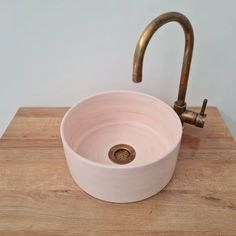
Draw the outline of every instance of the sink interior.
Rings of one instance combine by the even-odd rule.
[[[93,162],[109,166],[134,166],[143,166],[158,160],[168,154],[177,144],[182,133],[179,129],[181,128],[180,121],[173,109],[163,102],[151,96],[145,94],[134,92],[118,91],[105,93],[86,99],[75,106],[67,115],[67,121],[64,125],[65,138],[70,148],[80,156]],[[119,159],[116,163],[108,154],[113,151],[114,157]],[[111,149],[117,145],[121,145],[115,150]]]

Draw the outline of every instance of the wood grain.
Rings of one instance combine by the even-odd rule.
[[[19,109],[0,141],[0,235],[94,235],[103,236],[117,235],[134,236],[145,235],[149,236],[160,235],[206,236],[213,235],[236,235],[236,144],[215,107],[207,108],[208,117],[205,128],[201,129],[185,125],[181,148],[174,177],[164,190],[158,194],[146,200],[137,203],[121,204],[106,203],[93,198],[82,191],[73,181],[69,173],[62,148],[59,132],[60,121],[68,108],[23,108]]]

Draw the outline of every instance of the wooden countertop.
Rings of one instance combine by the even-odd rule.
[[[208,118],[205,127],[201,129],[186,125],[176,169],[174,176],[169,184],[158,194],[146,200],[137,203],[121,204],[108,203],[92,198],[81,190],[73,181],[69,173],[63,151],[59,133],[59,126],[62,118],[67,108],[20,108],[0,141],[0,235],[63,235],[132,236],[176,235],[187,236],[197,235],[201,236],[218,235],[236,235],[236,144],[225,125],[216,108],[207,108]]]

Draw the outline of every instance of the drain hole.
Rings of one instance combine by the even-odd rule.
[[[114,146],[109,150],[109,151],[108,155],[111,161],[118,164],[125,164],[129,163],[134,160],[136,154],[134,148],[129,145],[125,144],[119,144]]]
[[[115,151],[114,155],[117,159],[122,160],[123,160],[129,157],[130,156],[130,152],[128,150],[124,149],[120,148],[122,149],[117,149],[119,150]]]

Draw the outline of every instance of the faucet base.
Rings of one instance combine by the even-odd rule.
[[[178,104],[178,102],[177,100],[174,104],[174,108],[173,108],[175,111],[179,116],[183,125],[184,121],[185,122],[196,126],[202,128],[204,127],[204,125],[206,117],[205,111],[207,100],[206,98],[203,102],[203,105],[200,113],[195,112],[193,111],[187,110],[187,105],[185,102],[182,106]]]
[[[179,104],[178,100],[174,103],[174,107],[173,108],[175,111],[179,116],[184,112],[186,111],[186,107],[187,105],[184,101],[183,105],[179,105],[178,102]]]

